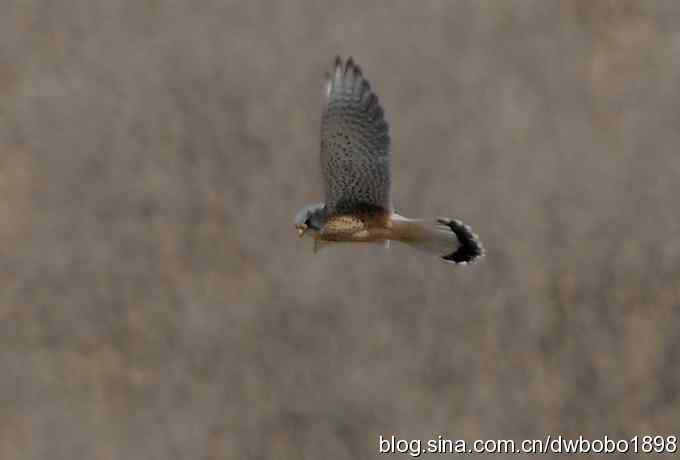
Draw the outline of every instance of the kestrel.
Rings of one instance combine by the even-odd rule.
[[[326,87],[321,126],[321,168],[325,191],[325,202],[304,207],[297,213],[294,224],[301,236],[313,236],[315,253],[324,244],[344,242],[378,243],[389,247],[389,241],[399,241],[412,247],[438,256],[446,262],[463,265],[476,261],[484,255],[484,249],[478,238],[467,225],[456,219],[409,219],[395,213],[391,198],[390,141],[388,126],[378,99],[371,86],[351,57],[345,63],[337,56],[333,68],[326,75]]]

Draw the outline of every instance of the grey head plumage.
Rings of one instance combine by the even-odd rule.
[[[294,219],[294,224],[301,236],[308,230],[320,232],[325,222],[326,215],[324,203],[317,203],[315,204],[306,206],[298,211]]]

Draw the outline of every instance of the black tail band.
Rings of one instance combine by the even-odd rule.
[[[441,257],[444,260],[452,263],[464,265],[475,261],[484,255],[484,249],[476,234],[473,233],[470,227],[458,220],[439,218],[438,222],[449,227],[456,236],[460,244],[459,248],[452,253]]]

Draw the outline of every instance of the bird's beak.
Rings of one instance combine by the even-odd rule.
[[[308,226],[304,224],[299,224],[301,225],[296,225],[296,228],[298,232],[299,236],[299,237],[303,237],[308,228]]]

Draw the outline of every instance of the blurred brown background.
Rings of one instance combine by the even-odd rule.
[[[680,3],[673,1],[397,1],[371,4],[361,1],[30,1],[4,2],[0,19],[0,459],[351,459],[376,457],[378,434],[415,438],[541,438],[548,434],[625,437],[641,434],[677,434],[680,427]],[[391,250],[340,248],[312,255],[311,241],[298,239],[291,222],[297,208],[321,199],[318,144],[323,72],[336,54],[354,55],[380,95],[392,128],[395,203],[409,217],[447,215],[468,221],[484,240],[489,256],[479,265],[461,270],[394,244]]]

